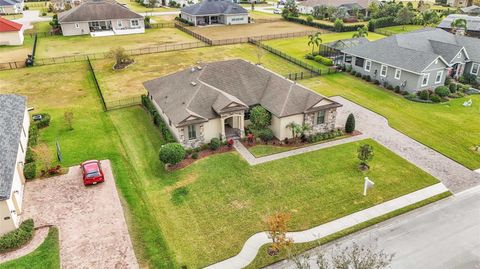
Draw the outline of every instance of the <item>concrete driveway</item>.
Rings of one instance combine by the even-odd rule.
[[[40,11],[36,10],[29,10],[27,11],[23,11],[23,17],[19,19],[14,20],[14,21],[23,25],[25,30],[26,29],[32,29],[33,27],[32,23],[39,22],[51,21],[53,19],[50,17],[40,17]]]
[[[102,161],[102,165],[106,178],[104,183],[89,187],[83,185],[80,166],[70,168],[68,174],[52,178],[35,180],[26,184],[24,203],[24,219],[33,218],[37,227],[46,224],[53,224],[59,228],[60,242],[60,252],[62,268],[138,268],[138,266],[129,235],[122,208],[115,184],[109,161]]]

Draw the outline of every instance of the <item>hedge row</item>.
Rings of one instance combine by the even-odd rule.
[[[175,138],[174,137],[170,131],[167,124],[163,121],[163,119],[159,114],[156,108],[149,98],[145,95],[142,95],[141,100],[142,98],[142,104],[152,116],[154,124],[159,127],[162,134],[164,138],[166,143],[175,142],[176,142]]]
[[[368,30],[372,32],[376,30],[374,29],[380,28],[399,25],[395,21],[395,17],[381,17],[383,18],[375,19],[371,19],[368,23]]]
[[[176,19],[174,20],[176,20],[183,23],[188,25],[190,26],[194,26],[194,23],[191,22],[178,16],[174,18]]]
[[[28,242],[33,238],[34,232],[34,223],[32,219],[28,219],[23,222],[18,229],[10,232],[0,237],[0,253],[2,253],[19,248]]]
[[[332,24],[328,24],[315,21],[310,22],[304,19],[295,17],[287,17],[286,20],[297,23],[326,30],[338,32],[342,32],[357,31],[359,27],[363,27],[363,24],[347,25],[343,25],[341,29],[337,30]]]

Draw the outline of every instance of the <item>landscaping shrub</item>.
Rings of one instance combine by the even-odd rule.
[[[351,70],[351,74],[354,75],[358,74],[357,73],[355,70]]]
[[[194,152],[192,155],[192,159],[198,159],[199,157],[199,153],[198,152]]]
[[[375,85],[379,85],[380,83],[380,81],[375,79],[373,82]]]
[[[158,126],[163,137],[167,143],[174,142],[176,141],[170,130],[167,125],[159,114],[154,105],[151,101],[146,95],[142,95],[141,100],[144,107],[151,115],[153,117],[153,121],[156,126]]]
[[[429,100],[429,94],[428,90],[424,90],[420,91],[417,93],[418,97],[422,100]]]
[[[455,93],[457,90],[457,84],[455,83],[450,83],[449,85],[449,89],[451,93]]]
[[[342,32],[344,27],[344,23],[342,19],[337,18],[334,23],[334,28],[336,32]]]
[[[363,24],[354,24],[344,25],[340,28],[335,28],[335,26],[330,24],[324,23],[317,21],[312,21],[310,22],[305,19],[290,16],[286,18],[284,18],[284,19],[291,22],[298,23],[303,25],[307,25],[313,27],[324,29],[331,31],[341,32],[356,31],[358,28],[363,26]],[[340,20],[342,23],[343,25],[343,21]]]
[[[393,17],[384,17],[376,19],[371,19],[368,24],[368,30],[372,32],[374,32],[376,28],[381,28],[385,27],[398,25],[395,20],[397,18]]]
[[[35,124],[31,124],[29,130],[29,139],[28,144],[29,146],[33,146],[37,145],[38,137],[38,129],[36,125]]]
[[[440,100],[442,100],[440,96],[436,94],[434,94],[430,96],[430,100],[435,103],[438,103],[442,101]]]
[[[386,85],[385,84],[386,89],[391,90],[389,91],[394,91],[394,88],[391,84],[385,83]]]
[[[271,118],[271,114],[266,109],[259,105],[254,107],[253,107],[250,112],[250,120],[255,130],[256,129],[263,129],[267,128],[270,124]]]
[[[216,150],[220,148],[221,144],[221,143],[220,139],[216,138],[212,138],[210,142],[210,149],[212,150]]]
[[[26,163],[24,166],[24,175],[26,179],[34,179],[36,176],[36,163],[34,162],[29,162],[31,163]]]
[[[327,66],[333,66],[333,64],[334,64],[332,59],[327,58],[320,55],[318,55],[314,57],[314,60],[317,62]]]
[[[4,235],[0,237],[0,253],[6,252],[10,250],[16,249],[22,246],[28,242],[33,238],[34,232],[34,223],[32,219],[28,219],[21,223],[19,228]]]
[[[444,83],[446,85],[444,86],[449,86],[452,80],[451,77],[447,76]]]
[[[311,53],[307,53],[305,56],[305,59],[310,60],[315,60],[315,56]]]
[[[263,128],[265,129],[253,130],[254,136],[259,138],[263,141],[269,141],[273,139],[274,135],[272,130],[268,128]]]
[[[360,77],[363,75],[359,72],[355,74],[355,76],[360,78]]]
[[[183,160],[185,155],[185,150],[181,144],[177,143],[169,143],[164,145],[160,148],[159,157],[160,161],[161,161],[166,164],[176,164]]]
[[[34,155],[30,147],[28,147],[26,151],[25,160],[25,164],[30,163],[34,161]]]
[[[306,18],[307,22],[311,22],[310,23],[313,21],[313,17],[310,15],[309,14]]]
[[[350,113],[347,119],[345,126],[345,132],[348,133],[352,133],[355,129],[355,118],[353,114],[354,113]]]
[[[473,85],[477,84],[477,79],[476,75],[471,74],[467,73],[465,73],[459,78],[459,82],[466,84],[470,84]]]
[[[435,93],[440,97],[445,97],[449,95],[450,93],[450,91],[448,87],[444,86],[440,86],[435,89]],[[431,100],[435,102],[433,99]]]
[[[458,88],[457,86],[458,91],[464,92],[469,90],[470,88],[470,86],[468,85],[462,85],[461,88]]]
[[[49,126],[51,118],[51,116],[47,113],[39,113],[41,114],[36,114],[33,116],[40,115],[42,116],[42,119],[38,121],[34,121],[38,129],[41,129],[46,127]]]
[[[172,192],[171,200],[173,204],[178,205],[184,202],[185,199],[189,192],[189,189],[186,187],[181,187],[174,189]]]
[[[194,26],[194,23],[191,22],[178,16],[174,18],[176,19],[174,20],[176,20],[183,23],[188,25],[190,26]]]
[[[190,156],[193,152],[193,149],[192,148],[189,148],[185,149],[185,157],[186,157]]]
[[[368,74],[365,78],[366,81],[369,82],[371,81],[371,76],[369,75]]]

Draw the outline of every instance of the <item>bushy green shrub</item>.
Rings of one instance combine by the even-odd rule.
[[[160,161],[161,161],[166,164],[176,164],[183,160],[185,156],[185,150],[181,144],[177,143],[169,143],[164,145],[160,148],[159,157]]]
[[[371,81],[371,76],[369,75],[368,74],[365,78],[366,81],[369,82]]]
[[[437,103],[441,102],[441,97],[439,95],[435,94],[434,94],[430,96],[430,100],[435,103]]]
[[[26,151],[25,159],[25,163],[30,163],[34,161],[34,155],[30,147],[28,147]]]
[[[46,127],[49,126],[51,118],[51,116],[47,113],[39,113],[41,114],[36,114],[33,116],[39,115],[43,118],[42,119],[34,122],[38,129],[41,129]]]
[[[306,19],[308,22],[312,22],[314,18],[312,17],[314,16],[308,15],[306,18]]]
[[[356,75],[358,73],[356,71],[352,69],[351,72],[352,75]]]
[[[334,23],[334,28],[336,32],[342,32],[344,27],[344,23],[342,19],[337,18]]]
[[[263,129],[267,128],[270,124],[271,118],[271,114],[266,109],[259,105],[257,105],[250,110],[250,120],[252,124],[254,129]]]
[[[314,60],[317,62],[327,66],[333,66],[333,60],[322,56],[320,55],[318,55],[314,57]]]
[[[360,78],[360,77],[363,75],[359,72],[355,74],[355,76]]]
[[[452,80],[451,77],[447,76],[444,83],[446,85],[444,86],[449,86]]]
[[[305,55],[305,59],[310,60],[314,60],[315,58],[314,54],[313,56],[312,53],[308,53]]]
[[[192,148],[189,148],[185,149],[185,155],[186,157],[190,156],[193,152],[193,149]]]
[[[455,83],[450,83],[449,85],[449,89],[451,93],[455,93],[457,90],[457,84]]]
[[[33,146],[37,145],[38,139],[38,129],[36,125],[35,124],[31,124],[29,130],[29,139],[28,144],[29,146]]]
[[[194,23],[191,22],[178,16],[174,18],[176,19],[174,20],[176,20],[183,23],[188,25],[190,26],[194,26]]]
[[[429,92],[427,90],[424,90],[420,91],[417,93],[418,97],[422,100],[429,100]]]
[[[4,235],[0,237],[0,253],[6,252],[10,250],[16,249],[22,246],[28,242],[33,238],[34,232],[34,223],[32,219],[28,219],[21,223],[19,228]]]
[[[375,85],[379,85],[380,83],[380,81],[375,79],[373,82]]]
[[[394,87],[395,92],[400,93],[401,92],[400,85],[399,87],[398,85]]]
[[[459,78],[459,82],[466,84],[470,84],[472,85],[477,84],[477,76],[469,73],[465,73]]]
[[[212,138],[210,142],[210,149],[212,150],[216,150],[220,148],[221,144],[221,143],[220,139],[216,138]]]
[[[36,164],[35,162],[31,162],[24,165],[24,170],[23,168],[24,175],[26,179],[34,179],[36,176]]]
[[[355,118],[353,114],[354,113],[350,113],[347,119],[345,126],[345,132],[348,133],[352,133],[355,129]]]
[[[252,132],[254,135],[254,136],[259,138],[263,141],[268,141],[273,139],[274,135],[272,130],[268,128],[263,128],[265,129],[252,130]]]
[[[394,91],[394,87],[390,84],[386,83],[386,87],[385,85],[386,89],[387,89],[391,91]]]
[[[191,155],[192,159],[198,159],[199,157],[199,153],[197,152],[192,153],[192,157]]]
[[[436,88],[435,89],[435,93],[440,97],[445,97],[449,95],[450,93],[450,91],[448,87],[444,86],[440,86]],[[432,101],[434,101],[433,99]]]

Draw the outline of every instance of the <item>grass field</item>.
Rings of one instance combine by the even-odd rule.
[[[206,27],[188,27],[193,31],[212,40],[230,39],[252,37],[256,36],[280,34],[304,32],[307,31],[320,31],[319,29],[294,23],[285,21],[279,21],[277,22],[261,23],[253,24],[231,25],[222,25]]]
[[[25,36],[23,45],[19,46],[0,46],[0,63],[10,62],[14,62],[18,61],[20,62],[24,62],[27,57],[27,55],[32,53],[33,43],[33,38],[31,38],[27,35],[28,36]]]
[[[280,39],[265,41],[263,43],[283,52],[291,56],[308,63],[314,66],[323,70],[327,69],[326,66],[312,60],[308,60],[304,58],[307,53],[312,52],[312,47],[308,45],[308,38],[306,35],[305,37],[301,37],[284,39]],[[325,33],[320,35],[323,43],[327,43],[339,40],[344,39],[352,38],[353,32],[343,32],[341,33]],[[372,41],[380,39],[385,37],[385,36],[370,32],[369,31],[368,39]],[[318,47],[315,48],[318,50]]]
[[[0,269],[27,269],[25,268],[34,269],[60,269],[59,242],[59,237],[57,228],[52,227],[49,231],[47,236],[44,242],[35,250],[29,254],[25,256],[19,258],[5,263],[0,264]]]
[[[293,147],[284,147],[280,146],[264,145],[256,145],[247,149],[257,158],[266,156],[291,150],[295,148]]]
[[[138,12],[146,13],[151,12],[168,12],[177,11],[180,9],[173,8],[161,7],[149,8],[144,6],[137,2],[133,0],[119,0],[116,2],[118,2],[125,5],[130,9],[133,11]]]
[[[248,8],[246,8],[249,12],[249,17],[253,18],[254,19],[269,19],[282,18],[280,14],[276,14],[263,12],[255,10],[252,11],[249,6]]]
[[[197,40],[189,35],[175,28],[163,28],[159,29],[147,29],[145,34],[122,35],[103,37],[92,37],[88,35],[66,37],[60,36],[45,37],[39,38],[37,48],[37,58],[43,58],[56,57],[107,52],[112,48],[120,46],[127,50],[132,49],[139,49],[162,45],[167,45],[190,42],[196,42]]]
[[[393,26],[381,28],[377,29],[380,31],[383,31],[388,32],[392,34],[397,34],[409,32],[417,30],[424,28],[424,26],[418,25],[406,25],[402,26]]]
[[[29,29],[24,32],[26,34],[38,32],[50,32],[51,28],[49,22],[37,22],[32,24],[33,28],[34,29]]]
[[[445,104],[426,104],[413,102],[349,75],[345,74],[337,74],[319,78],[302,81],[304,85],[325,95],[330,96],[340,95],[372,110],[386,117],[392,127],[453,159],[471,169],[480,169],[480,155],[472,150],[472,146],[480,144],[480,125],[476,124],[480,118],[480,95],[475,95],[452,100]],[[467,108],[462,106],[463,102],[471,98],[474,104]]]
[[[316,22],[318,22],[324,24],[331,25],[333,26],[334,24],[335,23],[328,20],[324,20],[316,19],[314,17],[313,21]],[[347,26],[352,25],[366,25],[369,23],[367,22],[361,21],[363,22],[358,21],[360,22],[345,23],[343,24]],[[301,14],[303,15],[300,15],[301,18],[305,19],[309,16],[307,15]]]
[[[366,174],[358,171],[357,167],[356,150],[360,143],[352,143],[251,167],[236,152],[217,155],[201,160],[186,168],[172,173],[165,173],[162,165],[157,157],[157,151],[161,144],[161,139],[158,132],[148,120],[147,114],[138,107],[114,111],[110,113],[128,153],[130,161],[143,181],[142,185],[148,190],[145,194],[157,221],[161,226],[168,245],[180,266],[184,265],[190,268],[198,268],[222,260],[238,253],[246,239],[255,233],[265,229],[264,218],[278,210],[292,212],[291,230],[305,229],[371,206],[438,182],[435,179],[371,140],[361,141],[373,145],[375,149],[375,160],[371,163],[372,169]],[[361,193],[365,174],[376,180],[375,188],[367,198]],[[175,188],[185,187],[189,190],[186,196],[176,196]]]
[[[257,47],[247,44],[240,44],[218,47],[208,47],[177,52],[169,52],[157,54],[152,54],[140,56],[134,56],[135,64],[124,70],[119,71],[115,71],[111,68],[113,63],[111,59],[93,61],[96,74],[101,86],[104,95],[107,100],[115,100],[127,97],[137,96],[145,93],[143,82],[193,66],[200,62],[206,62],[231,59],[236,58],[241,58],[253,62],[258,62],[256,51]],[[268,53],[261,59],[264,66],[280,74],[285,75],[289,73],[305,71],[305,70],[287,61],[272,54]]]

